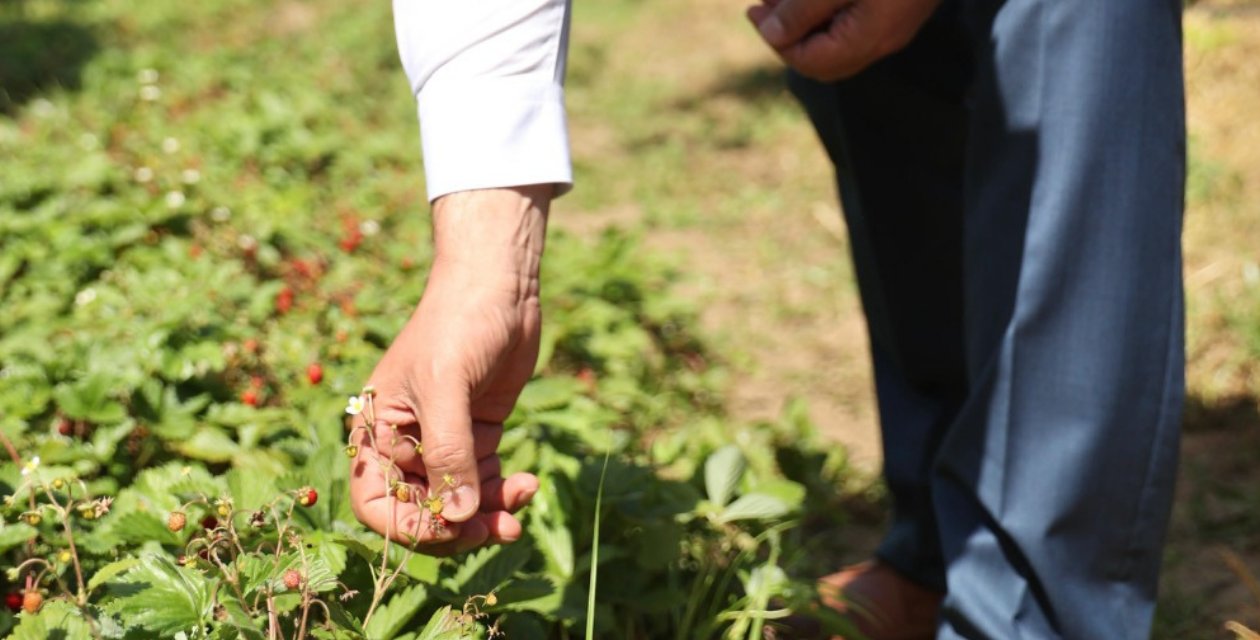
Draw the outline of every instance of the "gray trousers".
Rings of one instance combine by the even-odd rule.
[[[1184,390],[1183,317],[1180,244],[1185,153],[1180,0],[947,0],[910,46],[848,81],[827,85],[792,76],[789,84],[808,112],[834,164],[869,328],[885,452],[885,476],[894,501],[894,521],[878,555],[916,581],[947,593],[938,638],[1059,638],[1113,640],[1148,637],[1173,488]]]

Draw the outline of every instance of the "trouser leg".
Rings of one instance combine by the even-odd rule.
[[[963,331],[962,235],[964,150],[968,121],[963,99],[969,66],[965,38],[948,8],[929,25],[912,46],[850,81],[833,86],[791,75],[789,84],[809,114],[835,166],[861,296],[868,323],[884,449],[884,474],[893,502],[893,524],[877,555],[906,575],[928,587],[944,590],[944,569],[929,488],[930,471],[940,441],[966,395]]]
[[[932,486],[947,571],[948,590],[940,638],[1148,638],[1174,476],[1183,386],[1183,333],[1180,246],[1184,159],[1179,0],[1009,0],[967,3],[976,41],[976,80],[969,136],[964,226],[964,289],[969,398],[942,444]]]

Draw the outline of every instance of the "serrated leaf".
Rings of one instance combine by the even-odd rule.
[[[202,427],[195,432],[192,437],[177,444],[176,449],[187,457],[214,463],[230,462],[240,449],[239,445],[221,429],[214,427]]]
[[[758,493],[749,493],[738,498],[717,515],[717,521],[723,523],[747,519],[771,519],[781,517],[791,512],[791,507],[780,498]]]
[[[449,605],[436,611],[422,631],[416,636],[414,640],[458,640],[461,636],[458,622]]]
[[[368,622],[364,629],[365,635],[374,640],[390,640],[415,616],[429,596],[425,585],[417,584],[407,589],[396,592],[387,603],[379,607]]]
[[[89,591],[93,591],[97,588],[129,570],[140,562],[139,558],[131,557],[127,557],[108,564],[98,569],[89,581],[87,587]]]
[[[20,617],[20,622],[9,637],[12,640],[49,640],[55,638],[59,640],[88,640],[92,638],[91,628],[78,609],[69,602],[62,600],[52,600],[45,603],[38,613],[34,615],[23,613]]]
[[[111,520],[108,527],[109,533],[126,542],[139,543],[154,541],[167,545],[177,546],[183,543],[180,535],[168,529],[165,519],[152,511],[130,511],[119,515]]]
[[[228,490],[234,501],[235,506],[240,509],[253,511],[272,500],[278,492],[275,482],[276,476],[265,471],[255,470],[246,471],[240,468],[234,468],[225,475]]]
[[[548,576],[532,575],[513,579],[496,592],[499,604],[496,606],[506,611],[533,611],[548,616],[553,616],[563,604],[563,592]]]
[[[466,557],[457,570],[453,577],[444,582],[445,586],[455,593],[464,595],[485,594],[497,588],[521,569],[530,558],[533,549],[527,544],[519,543],[500,545],[484,548]]]
[[[531,380],[523,389],[517,402],[517,408],[522,411],[535,412],[563,407],[581,392],[581,384],[573,378],[561,377],[548,377]]]
[[[38,531],[34,528],[24,523],[12,523],[0,528],[0,552],[6,551],[15,546],[21,544],[38,535]]]
[[[118,596],[106,605],[107,610],[121,616],[130,624],[137,625],[162,634],[170,635],[202,625],[212,617],[212,602],[209,586],[204,576],[193,570],[176,566],[165,556],[151,555],[123,576],[123,580],[111,584],[111,588]]]
[[[774,497],[782,501],[791,509],[796,509],[802,505],[806,494],[805,486],[793,481],[784,479],[774,479],[760,483],[753,487],[750,493],[762,494]]]
[[[734,445],[726,445],[709,456],[705,463],[704,474],[706,490],[709,500],[720,507],[726,506],[730,499],[744,471],[746,463],[743,455],[738,447]]]

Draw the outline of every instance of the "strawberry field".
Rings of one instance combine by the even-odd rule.
[[[535,471],[543,487],[524,512],[524,539],[445,560],[414,554],[358,525],[347,504],[347,406],[420,297],[431,255],[412,100],[396,59],[387,2],[134,2],[122,0],[29,0],[0,4],[0,386],[0,492],[3,504],[0,632],[19,638],[578,638],[761,638],[763,623],[813,598],[805,568],[820,544],[809,532],[834,528],[845,457],[816,438],[803,410],[790,410],[778,421],[747,426],[724,416],[720,394],[727,366],[698,328],[696,307],[678,288],[672,267],[640,249],[638,238],[615,232],[581,238],[553,232],[543,267],[543,354],[502,439],[504,471]]]

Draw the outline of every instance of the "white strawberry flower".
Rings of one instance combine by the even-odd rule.
[[[365,400],[360,396],[351,396],[349,398],[347,406],[345,410],[348,415],[359,415],[365,407]]]
[[[39,456],[35,454],[24,466],[21,472],[21,476],[26,476],[37,469],[40,465],[41,461]]]

